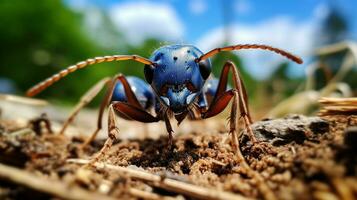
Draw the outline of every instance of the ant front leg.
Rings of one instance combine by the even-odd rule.
[[[113,103],[113,108],[121,115],[125,116],[126,118],[145,123],[159,122],[160,118],[159,116],[154,116],[152,115],[143,108],[129,103],[123,102],[117,102]],[[162,117],[165,122],[166,128],[169,135],[168,142],[168,149],[171,150],[172,146],[173,136],[172,136],[174,132],[173,131],[167,112]]]
[[[258,173],[251,169],[249,165],[245,160],[239,148],[238,133],[237,135],[238,127],[238,122],[239,118],[238,107],[240,111],[240,117],[243,118],[245,125],[251,141],[253,145],[257,143],[257,139],[256,139],[252,129],[251,130],[252,119],[251,119],[248,107],[248,100],[246,91],[243,83],[238,71],[235,66],[232,62],[226,62],[222,70],[221,76],[219,82],[214,98],[209,107],[207,111],[202,113],[202,118],[208,118],[216,115],[220,113],[228,105],[229,101],[233,98],[232,107],[230,117],[230,133],[232,133],[232,137],[234,148],[236,155],[243,167],[247,169],[249,175],[257,180],[257,186],[259,190],[264,197],[264,199],[277,199],[274,193],[265,182],[265,179]],[[234,89],[226,91],[228,78],[229,69],[231,69],[233,73]]]
[[[170,120],[167,113],[166,115],[165,113],[164,118],[165,124],[167,131],[169,135],[168,136],[168,150],[170,151],[172,150],[173,136],[174,131],[173,130],[171,125]]]
[[[217,89],[216,93],[207,111],[202,114],[202,118],[207,118],[212,117],[218,114],[224,110],[233,97],[233,102],[230,117],[230,133],[232,133],[235,151],[239,154],[238,143],[238,133],[237,135],[238,127],[238,107],[240,111],[240,115],[243,119],[251,141],[255,144],[257,141],[251,128],[252,121],[250,115],[248,107],[248,100],[245,88],[238,71],[235,66],[232,62],[226,62],[222,70]],[[231,69],[233,73],[234,89],[226,91],[227,87],[229,70]]]
[[[128,104],[133,106],[137,108],[141,108],[141,105],[136,97],[134,93],[131,89],[131,87],[124,75],[121,74],[116,76],[111,80],[109,82],[109,87],[105,96],[102,102],[99,110],[97,124],[97,128],[90,137],[86,140],[82,146],[82,148],[83,148],[93,141],[98,133],[102,128],[102,119],[105,108],[109,105],[110,105],[115,86],[118,82],[119,81],[122,83],[127,100]],[[122,116],[126,116],[127,113],[124,112],[123,114],[122,112]],[[117,110],[116,108],[113,109]],[[136,120],[139,121],[141,120]]]
[[[111,147],[113,143],[119,134],[119,130],[117,127],[116,116],[116,112],[121,113],[119,114],[124,115],[129,119],[135,120],[141,122],[147,123],[158,122],[159,118],[153,116],[142,108],[137,107],[134,103],[134,105],[129,102],[128,103],[124,102],[114,102],[110,104],[108,111],[108,138],[99,153],[95,156],[91,162],[92,163],[96,162],[102,157],[106,154],[106,153]]]
[[[123,84],[126,97],[127,97],[127,102],[114,101],[110,103],[108,111],[108,138],[100,151],[93,159],[91,163],[98,161],[102,157],[103,157],[110,148],[117,137],[119,133],[117,126],[116,118],[116,114],[123,116],[127,119],[131,119],[137,121],[147,123],[155,122],[159,121],[159,117],[154,117],[143,108],[137,99],[134,93],[131,89],[130,85],[124,75],[118,75],[112,83],[104,101],[104,103],[111,100],[113,89],[118,80]],[[101,121],[102,112],[101,110],[99,120]]]

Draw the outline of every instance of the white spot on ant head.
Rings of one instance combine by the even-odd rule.
[[[188,97],[187,95],[186,101],[187,106],[188,105],[193,102],[193,101],[195,98],[197,93],[194,93],[190,94]]]
[[[160,99],[168,106],[170,106],[170,102],[168,98],[164,96],[160,96]]]

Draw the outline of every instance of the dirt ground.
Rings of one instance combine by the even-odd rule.
[[[85,138],[77,137],[72,138],[48,132],[42,123],[41,127],[20,125],[12,120],[0,119],[0,191],[0,199],[92,199],[98,198],[149,199],[225,199],[265,198],[290,199],[357,199],[357,193],[357,129],[357,116],[333,116],[321,118],[292,115],[281,119],[268,119],[257,122],[253,125],[254,132],[259,141],[258,147],[252,144],[244,132],[239,141],[241,151],[250,169],[243,165],[234,154],[231,143],[231,136],[225,131],[208,133],[198,131],[187,134],[175,136],[172,152],[167,149],[167,136],[162,136],[157,139],[130,139],[116,140],[110,151],[99,163],[106,163],[114,169],[84,165],[79,162],[87,160],[103,146],[105,140],[97,140],[85,149],[79,148]],[[257,176],[252,175],[249,170],[256,172]],[[270,190],[274,196],[266,195]],[[27,178],[21,178],[22,172]]]

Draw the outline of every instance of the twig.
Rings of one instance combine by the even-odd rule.
[[[164,178],[158,175],[155,175],[145,171],[141,170],[137,170],[119,166],[115,166],[110,164],[96,162],[92,165],[98,169],[105,169],[114,171],[129,176],[134,179],[138,179],[146,182],[150,185],[161,188],[181,194],[200,199],[212,200],[215,199],[228,199],[245,200],[249,198],[247,198],[233,193],[216,190],[210,188],[206,188],[187,183],[182,182],[168,178]],[[78,159],[70,159],[66,162],[81,164],[87,164],[91,162],[90,160]]]
[[[165,196],[160,195],[150,192],[137,189],[133,188],[129,188],[129,193],[133,196],[144,199],[155,200],[176,200],[176,198]]]
[[[29,128],[22,128],[24,129],[17,130],[6,135],[6,136],[11,137],[20,136],[33,134],[33,135],[35,134],[33,130]]]
[[[99,199],[104,200],[115,200],[113,198],[93,192],[88,192],[78,187],[74,186],[70,186],[65,184],[58,181],[51,180],[42,178],[25,171],[12,167],[6,165],[0,164],[0,178],[8,180],[14,183],[16,183],[41,192],[50,194],[60,198],[74,200],[80,200],[84,199],[89,200],[95,200]]]
[[[31,105],[36,106],[44,106],[48,105],[48,102],[44,100],[37,99],[24,97],[14,95],[4,94],[0,94],[0,100],[4,100],[13,102],[18,103]]]
[[[357,98],[328,98],[324,97],[326,98],[321,98],[319,101],[320,104],[322,104],[322,107],[318,114],[321,116],[334,115],[346,115],[357,114]]]

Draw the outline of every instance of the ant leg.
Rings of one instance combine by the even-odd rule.
[[[115,114],[112,103],[109,107],[108,112],[108,137],[104,144],[102,148],[97,155],[94,156],[89,165],[90,165],[98,161],[101,157],[105,156],[106,152],[110,149],[113,143],[117,137],[119,133],[119,131],[116,125],[116,118]]]
[[[116,125],[117,124],[116,119],[116,115],[115,111],[116,111],[123,116],[128,119],[132,119],[141,122],[147,123],[156,122],[160,120],[158,117],[153,116],[141,107],[139,101],[137,100],[135,95],[131,89],[129,84],[126,79],[123,75],[119,75],[112,81],[108,94],[103,102],[107,102],[109,98],[110,101],[113,91],[113,89],[117,81],[121,81],[124,87],[125,92],[128,102],[114,102],[110,103],[108,110],[108,138],[102,148],[99,152],[92,160],[90,164],[97,162],[101,157],[105,156],[106,152],[110,149],[114,141],[117,137],[119,135],[119,131]],[[102,112],[101,110],[100,115],[100,121],[101,123]],[[104,103],[101,105],[105,105]]]
[[[130,103],[124,102],[113,102],[112,105],[113,109],[119,113],[117,114],[119,114],[126,118],[145,123],[157,122],[161,119],[158,117],[156,117],[152,115],[141,107],[140,108],[135,106]]]
[[[91,135],[81,146],[82,150],[84,148],[94,140],[98,133],[102,128],[102,119],[105,108],[109,105],[115,88],[115,84],[117,83],[119,75],[116,76],[110,80],[109,80],[107,84],[109,84],[106,94],[101,103],[98,114],[97,123],[97,127],[96,129]]]
[[[233,146],[234,151],[235,151],[238,156],[240,161],[241,161],[243,157],[242,156],[239,149],[238,136],[237,132],[238,128],[237,112],[238,102],[238,92],[234,89],[232,89],[224,92],[213,101],[209,108],[206,112],[202,113],[202,118],[206,119],[214,116],[218,114],[224,110],[231,100],[233,97],[233,100],[230,117],[229,119],[230,123],[230,134],[232,134]]]
[[[113,103],[109,105],[108,114],[108,138],[102,148],[96,156],[92,159],[91,164],[97,162],[101,157],[105,156],[106,152],[110,149],[113,143],[119,134],[119,130],[116,125],[117,124],[115,111],[119,112],[121,114],[125,115],[127,118],[146,123],[156,122],[159,121],[159,118],[153,116],[142,108],[139,108],[129,103],[123,102],[113,102]]]
[[[244,121],[245,127],[253,144],[257,143],[257,140],[255,136],[251,127],[251,125],[253,122],[249,111],[248,102],[248,97],[244,84],[236,67],[234,63],[230,62],[227,62],[230,67],[231,65],[231,68],[233,72],[233,77],[235,88],[237,89],[238,95],[237,94],[239,108],[240,110],[240,116]],[[235,111],[232,108],[232,112],[236,112],[237,114],[237,107]]]
[[[74,119],[82,108],[84,107],[94,99],[103,88],[110,80],[110,78],[104,78],[98,82],[92,87],[81,97],[80,101],[75,107],[67,119],[64,123],[60,131],[60,134],[64,134],[65,130]]]
[[[116,102],[112,104],[115,111],[119,112],[119,114],[125,116],[126,118],[141,122],[146,123],[158,122],[160,119],[160,117],[151,115],[151,114],[142,108],[139,108],[134,105],[124,102]],[[169,135],[168,142],[169,149],[171,149],[172,148],[173,134],[174,133],[170,122],[168,117],[166,113],[163,117],[163,118],[165,122],[166,128]]]
[[[234,63],[229,61],[224,65],[227,65],[231,69],[233,73],[233,77],[234,85],[237,90],[238,94],[238,98],[240,113],[240,117],[243,118],[245,124],[245,128],[246,128],[249,135],[250,139],[253,143],[256,143],[257,141],[253,132],[251,125],[253,122],[249,111],[248,102],[248,96],[243,82],[240,76],[240,74],[236,67]]]
[[[245,125],[251,138],[250,138],[253,143],[256,143],[256,140],[250,125],[252,122],[247,105],[248,105],[247,95],[242,81],[239,75],[239,73],[235,66],[232,62],[228,62],[223,66],[222,72],[216,94],[207,112],[202,113],[202,118],[208,118],[216,115],[220,113],[228,105],[229,101],[233,98],[230,117],[230,132],[232,135],[233,148],[236,153],[239,163],[246,169],[249,176],[254,177],[257,181],[257,186],[264,199],[277,199],[273,192],[265,182],[265,179],[258,173],[251,169],[249,165],[245,160],[241,152],[239,147],[238,134],[238,120],[239,122],[238,105],[240,110],[240,116],[243,117]],[[226,89],[224,85],[227,84],[227,80],[229,69],[232,69],[233,73],[233,77],[235,89],[224,91]]]
[[[237,93],[238,93],[237,97],[238,103],[237,108],[239,105],[240,115],[243,119],[248,133],[251,141],[255,144],[257,141],[251,128],[252,121],[249,110],[248,105],[248,100],[246,90],[243,83],[238,71],[236,67],[233,62],[227,61],[222,70],[217,89],[216,93],[211,104],[209,108],[206,112],[202,114],[202,118],[208,118],[216,115],[223,111],[228,104],[230,100],[234,94],[233,90],[226,92],[229,70],[231,69],[233,74],[234,88]],[[235,108],[234,112],[237,113],[239,109]]]
[[[151,114],[147,113],[148,115],[143,114],[143,112],[146,112],[141,106],[134,93],[131,89],[129,82],[127,80],[124,75],[120,74],[119,75],[112,79],[106,95],[101,104],[99,112],[97,124],[97,128],[91,136],[86,140],[82,146],[82,148],[86,146],[95,139],[96,136],[101,129],[102,127],[102,117],[105,109],[110,103],[115,87],[116,84],[119,80],[123,85],[124,91],[127,98],[128,103],[122,102],[116,102],[114,106],[113,104],[115,110],[120,110],[116,107],[119,107],[119,103],[121,103],[122,107],[127,107],[129,106],[130,108],[123,108],[124,110],[127,109],[127,111],[125,112],[120,112],[123,117],[128,118],[128,116],[131,112],[130,111],[134,109],[141,110],[142,110],[140,117],[142,118],[143,116],[148,118],[152,120],[149,116],[147,116]],[[133,119],[140,122],[140,118],[138,119],[133,118],[129,116],[129,119]],[[152,115],[151,117],[154,118]]]
[[[172,150],[173,136],[174,131],[173,130],[168,116],[167,115],[166,113],[164,116],[164,119],[167,131],[169,135],[168,136],[168,150],[170,151]]]
[[[137,98],[135,95],[135,93],[133,92],[129,83],[124,75],[120,75],[119,74],[118,79],[123,85],[124,91],[127,98],[127,102],[132,105],[139,108],[143,108],[142,107]]]
[[[238,132],[237,134],[238,129],[238,125],[239,121],[237,115],[238,111],[239,99],[238,101],[239,95],[239,94],[237,90],[234,90],[233,93],[234,93],[232,106],[231,108],[231,112],[229,121],[230,127],[230,132],[232,135],[232,139],[234,148],[242,162],[244,159],[244,158],[239,149]]]

